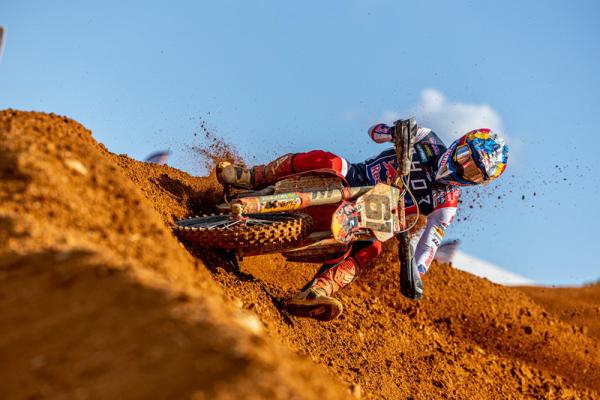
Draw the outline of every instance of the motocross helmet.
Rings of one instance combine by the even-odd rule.
[[[488,183],[501,175],[506,168],[508,159],[508,147],[504,143],[503,138],[489,129],[480,129],[469,132],[452,143],[438,161],[438,170],[435,181],[443,183],[462,186],[469,186]]]

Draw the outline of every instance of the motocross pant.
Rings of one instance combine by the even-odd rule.
[[[309,152],[299,153],[291,153],[284,155],[265,165],[253,166],[254,176],[254,187],[261,187],[273,184],[283,177],[296,173],[322,169],[328,169],[332,170],[342,177],[346,176],[349,164],[346,160],[332,153],[320,150],[314,150]]]

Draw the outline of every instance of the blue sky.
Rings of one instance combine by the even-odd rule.
[[[6,43],[0,66],[0,107],[45,111],[67,115],[83,123],[112,151],[140,159],[156,149],[171,148],[173,165],[196,174],[203,170],[188,146],[198,143],[199,123],[204,120],[212,130],[233,144],[250,160],[264,162],[283,152],[324,148],[357,162],[383,149],[369,140],[365,130],[378,120],[413,113],[447,140],[453,138],[462,127],[487,122],[506,134],[514,151],[505,177],[486,188],[468,190],[459,221],[448,230],[447,237],[462,238],[463,250],[545,284],[575,284],[600,278],[600,264],[596,251],[598,212],[594,209],[600,196],[600,180],[597,173],[600,113],[598,64],[600,60],[600,3],[592,1],[492,2],[304,1],[138,2],[4,1],[0,5],[0,23],[6,27]]]

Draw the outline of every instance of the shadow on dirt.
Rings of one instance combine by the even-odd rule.
[[[234,251],[230,251],[199,248],[186,245],[186,249],[195,257],[201,260],[203,263],[212,274],[217,274],[221,270],[233,275],[240,281],[255,285],[259,290],[265,294],[279,313],[287,325],[293,325],[293,321],[285,310],[285,298],[283,298],[273,295],[264,282],[254,276],[253,274],[242,271],[240,267],[238,258]]]
[[[185,299],[168,295],[163,291],[142,285],[122,270],[105,265],[97,254],[85,251],[61,252],[48,251],[24,256],[13,254],[3,255],[0,265],[0,330],[4,332],[0,341],[2,388],[3,398],[190,398],[193,394],[205,393],[209,399],[219,385],[232,384],[245,375],[252,362],[246,355],[235,350],[234,341],[226,336],[220,327],[209,321],[196,321],[192,324],[177,317],[176,310],[187,305]]]
[[[152,179],[153,183],[172,195],[182,201],[190,212],[190,215],[199,215],[217,212],[216,205],[222,201],[223,195],[220,190],[205,190],[199,191],[177,179],[172,178],[166,174],[161,174],[158,179]]]

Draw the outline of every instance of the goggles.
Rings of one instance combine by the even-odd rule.
[[[484,173],[476,163],[474,157],[471,147],[466,143],[464,143],[457,146],[457,147],[453,153],[452,158],[459,174],[462,178],[468,181],[479,184],[486,182],[486,177]]]

